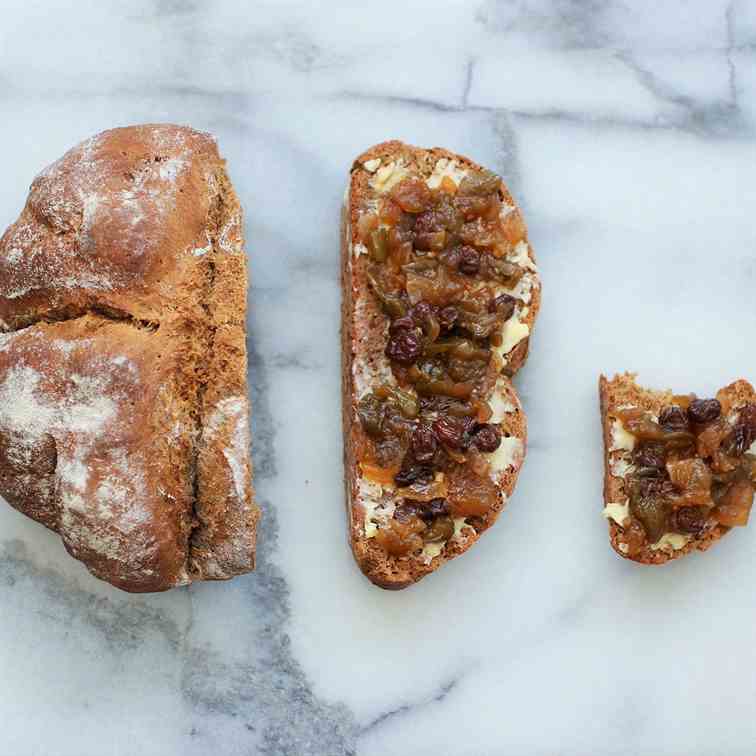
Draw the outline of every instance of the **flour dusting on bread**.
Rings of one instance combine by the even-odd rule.
[[[224,579],[254,569],[256,523],[259,516],[252,490],[249,442],[245,334],[247,280],[240,207],[212,136],[192,129],[169,125],[147,125],[110,130],[85,141],[44,170],[34,181],[20,218],[0,237],[0,389],[0,490],[11,505],[61,534],[65,547],[95,575],[129,591],[156,591],[200,579]]]

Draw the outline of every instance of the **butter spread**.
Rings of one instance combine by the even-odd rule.
[[[532,271],[537,271],[537,267],[530,258],[528,244],[524,241],[519,241],[515,247],[513,253],[509,258],[511,262]]]
[[[450,540],[457,538],[461,535],[463,529],[467,526],[466,519],[462,517],[458,518],[454,518],[453,522],[454,524],[454,532]]]
[[[364,511],[364,529],[366,538],[374,537],[377,532],[376,522],[382,522],[390,519],[393,515],[395,508],[391,487],[384,488],[381,484],[361,478],[358,482],[358,500]]]
[[[467,173],[464,169],[460,168],[455,160],[451,160],[444,158],[440,158],[437,162],[431,175],[426,181],[427,186],[433,190],[439,187],[444,177],[448,177],[458,186]]]
[[[611,473],[614,477],[623,478],[629,473],[634,470],[634,465],[630,464],[627,460],[621,457],[619,457],[610,462],[610,469]]]
[[[400,160],[399,162],[392,162],[378,169],[369,183],[375,191],[379,193],[387,193],[404,178],[408,175],[408,172]]]
[[[515,315],[504,324],[502,331],[502,344],[492,350],[496,353],[506,362],[506,355],[521,341],[529,335],[529,326],[519,320],[519,316]]]
[[[690,542],[691,536],[683,534],[673,533],[666,533],[655,543],[650,546],[651,550],[677,550],[681,549]]]
[[[612,439],[610,447],[610,451],[623,450],[632,451],[635,447],[635,437],[626,430],[620,420],[614,418],[611,431]]]
[[[619,525],[623,525],[624,521],[630,516],[629,507],[629,502],[625,502],[624,504],[616,503],[607,503],[602,512],[602,513],[605,518],[613,520],[615,522]]]
[[[490,468],[492,473],[499,473],[516,464],[521,460],[524,448],[521,439],[514,437],[502,437],[500,446],[488,456]]]
[[[491,397],[488,402],[493,414],[488,422],[495,423],[500,423],[505,419],[506,415],[510,414],[516,411],[516,407],[506,397],[504,393],[504,383],[500,378],[497,382]]]
[[[433,558],[438,556],[444,548],[445,542],[439,543],[428,543],[424,545],[422,552],[423,557],[426,564],[430,562]]]

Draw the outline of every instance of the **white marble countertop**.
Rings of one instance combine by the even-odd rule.
[[[219,754],[406,756],[753,754],[756,749],[756,532],[736,531],[710,551],[654,570],[622,561],[610,549],[601,512],[602,473],[596,390],[597,373],[635,369],[648,385],[709,393],[740,375],[756,379],[752,337],[756,323],[756,3],[546,0],[337,3],[164,0],[90,3],[5,0],[0,30],[1,227],[15,219],[34,174],[82,138],[108,127],[154,120],[186,123],[216,133],[246,210],[252,276],[250,337],[257,485],[265,513],[258,573],[225,584],[203,585],[154,596],[129,596],[91,578],[52,534],[3,505],[0,511],[0,754],[11,756],[200,756]],[[507,512],[471,552],[409,590],[394,595],[374,588],[360,575],[347,548],[342,499],[339,376],[338,210],[351,157],[390,136],[463,152],[500,171],[523,206],[544,280],[544,302],[528,365],[517,380],[530,420],[530,454]]]

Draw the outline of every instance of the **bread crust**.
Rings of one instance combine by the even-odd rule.
[[[386,318],[369,292],[364,269],[364,257],[353,256],[353,245],[360,241],[351,235],[356,226],[360,207],[371,194],[369,172],[363,169],[364,163],[376,159],[391,161],[400,156],[427,178],[440,158],[454,161],[467,168],[480,170],[480,166],[469,159],[440,148],[424,149],[413,147],[398,141],[389,141],[370,148],[360,155],[353,164],[341,219],[342,355],[342,418],[344,447],[345,497],[350,545],[355,559],[362,572],[377,586],[391,590],[400,590],[418,581],[455,557],[467,551],[496,520],[513,491],[525,456],[527,443],[527,424],[524,411],[510,379],[503,373],[497,385],[502,397],[512,408],[501,423],[505,434],[521,440],[521,452],[499,476],[497,482],[500,492],[498,506],[484,518],[477,518],[475,525],[466,524],[459,536],[449,540],[439,554],[426,562],[416,557],[391,558],[373,539],[365,536],[365,510],[359,502],[358,489],[360,479],[355,451],[362,433],[356,414],[359,390],[355,379],[356,363],[378,370],[386,344]],[[527,357],[528,343],[526,338],[510,352],[509,372],[513,375],[521,367]],[[540,282],[536,275],[526,322],[531,330],[540,305]],[[511,206],[515,203],[502,184],[502,198]]]
[[[171,125],[147,125],[108,130],[75,147],[34,179],[24,211],[0,240],[0,412],[0,492],[16,508],[60,533],[67,549],[95,575],[128,592],[156,591],[202,579],[223,579],[253,569],[258,508],[254,502],[249,444],[245,335],[246,262],[241,231],[241,210],[212,136],[189,128]],[[19,411],[19,396],[27,402],[26,415]],[[29,413],[37,419],[23,427]]]
[[[599,378],[599,400],[604,450],[604,481],[603,494],[604,506],[612,502],[620,502],[627,499],[623,478],[613,474],[611,469],[612,443],[611,412],[624,405],[632,405],[658,414],[662,407],[672,403],[674,393],[670,390],[650,390],[637,385],[634,372],[616,375],[611,381],[602,374]],[[642,564],[660,565],[681,557],[693,551],[705,551],[731,529],[718,524],[700,537],[693,538],[681,548],[672,550],[661,549],[653,550],[648,546],[635,555],[624,554],[620,547],[622,529],[615,521],[608,519],[609,538],[613,549],[622,557]],[[756,401],[756,393],[750,382],[740,379],[723,388],[719,395],[729,398],[734,406],[747,402]]]

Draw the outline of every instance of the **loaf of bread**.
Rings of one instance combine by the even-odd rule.
[[[524,363],[540,300],[540,280],[521,214],[500,178],[468,159],[442,149],[421,149],[396,141],[375,145],[357,158],[352,167],[342,218],[342,313],[343,417],[346,499],[351,546],[359,567],[372,582],[384,588],[401,590],[467,550],[494,523],[515,486],[526,450],[526,418],[510,379]]]
[[[0,493],[16,509],[58,532],[67,550],[98,577],[130,592],[160,591],[197,580],[225,579],[254,569],[257,508],[252,494],[245,335],[247,278],[240,206],[211,135],[174,125],[144,125],[107,131],[83,142],[41,173],[34,181],[21,215],[0,240]]]
[[[746,380],[739,380],[720,390],[714,399],[699,399],[693,395],[675,395],[670,391],[656,391],[639,387],[633,374],[622,374],[610,380],[601,375],[599,382],[600,407],[604,442],[604,516],[608,519],[611,545],[619,555],[644,564],[661,564],[696,550],[704,551],[733,527],[747,524],[753,500],[756,477],[756,392]]]

